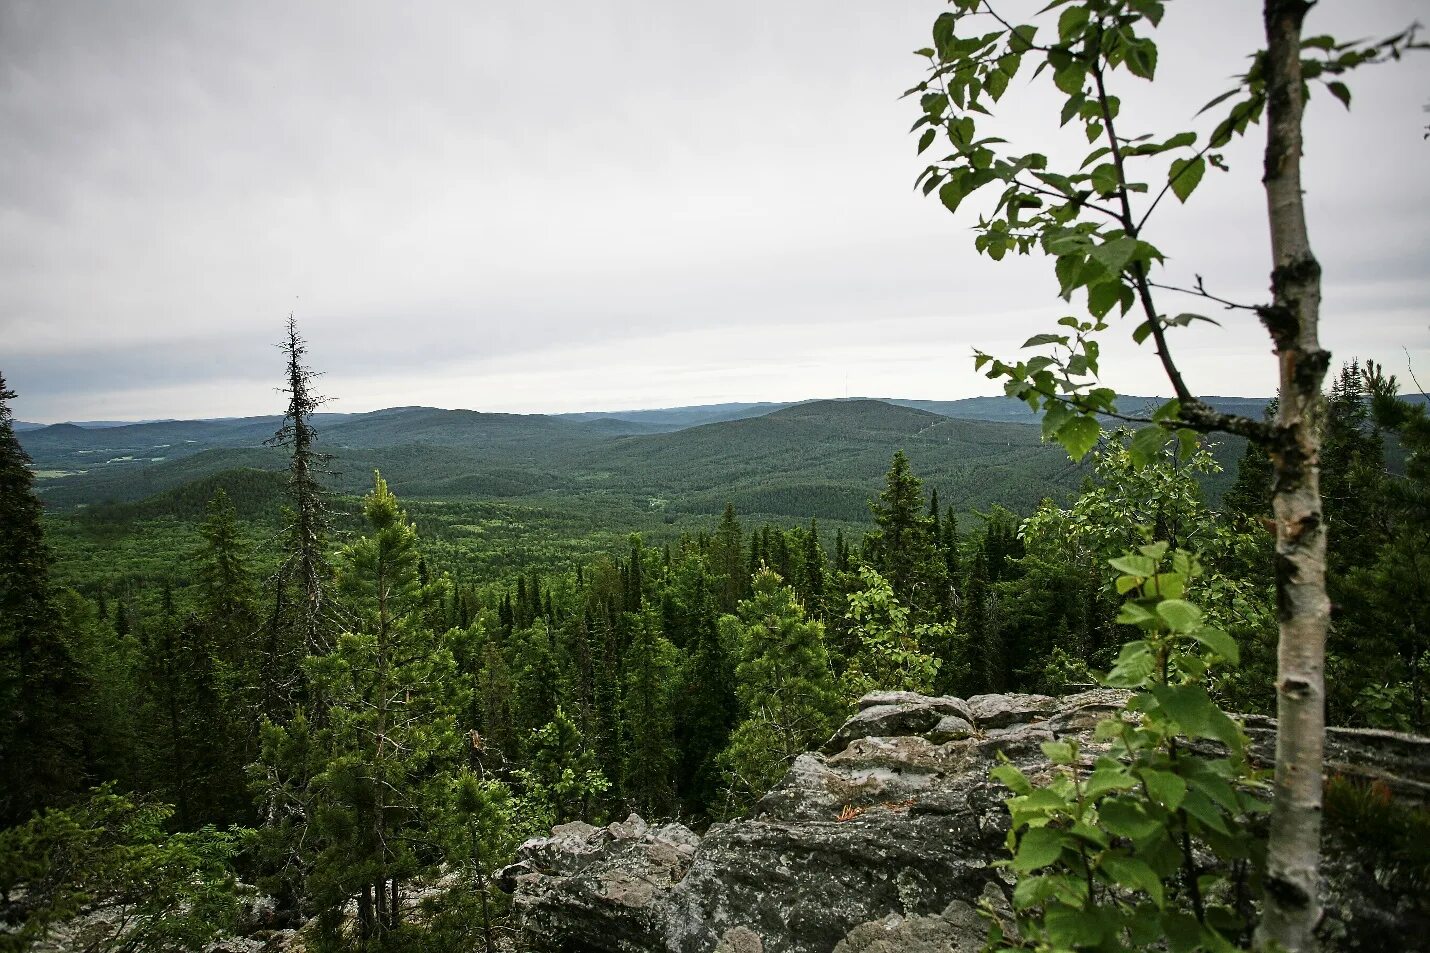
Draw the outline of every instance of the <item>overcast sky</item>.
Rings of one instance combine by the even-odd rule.
[[[973,253],[969,223],[913,191],[916,104],[897,97],[922,76],[915,49],[944,5],[934,0],[733,0],[704,4],[642,0],[532,3],[0,0],[0,369],[20,395],[15,414],[25,420],[218,416],[279,412],[281,357],[272,346],[293,311],[336,411],[414,404],[510,411],[559,411],[852,395],[953,398],[995,391],[971,369],[973,347],[1007,354],[1065,312],[1044,259],[992,262]],[[1425,380],[1430,371],[1430,147],[1422,138],[1430,92],[1430,54],[1356,75],[1351,114],[1322,92],[1308,110],[1306,175],[1313,243],[1325,269],[1324,338],[1339,358],[1374,356],[1403,373],[1407,349]],[[1210,173],[1189,206],[1162,205],[1148,237],[1171,255],[1170,281],[1202,274],[1220,294],[1253,302],[1265,296],[1268,250],[1256,135],[1230,152],[1231,175]],[[1258,46],[1259,4],[1249,0],[1178,0],[1164,22],[1159,83],[1127,92],[1121,131],[1177,132]],[[1223,327],[1181,336],[1177,346],[1191,384],[1205,394],[1262,395],[1274,390],[1274,366],[1263,332],[1238,313]],[[1348,38],[1389,33],[1430,12],[1426,0],[1324,0],[1308,27]],[[1050,100],[1023,77],[1008,92],[1000,132],[1029,149],[1048,143]],[[1105,380],[1123,392],[1165,393],[1150,353],[1128,343],[1105,346]],[[1081,157],[1085,142],[1053,142]],[[1009,12],[1043,4],[1004,0]]]

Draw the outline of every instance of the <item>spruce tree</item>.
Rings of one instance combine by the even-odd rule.
[[[673,774],[676,758],[672,704],[675,685],[676,653],[674,646],[662,635],[658,613],[649,609],[639,617],[625,660],[625,687],[622,712],[627,734],[622,790],[625,797],[636,811],[648,818],[670,815],[673,800]]]
[[[245,766],[256,758],[262,698],[259,691],[263,679],[257,587],[250,564],[250,555],[240,535],[236,511],[226,492],[220,488],[207,505],[207,517],[201,529],[203,544],[196,557],[199,596],[196,617],[189,627],[198,643],[190,649],[202,656],[194,661],[211,669],[209,691],[202,692],[193,716],[201,721],[204,740],[200,759],[216,807],[204,813],[204,819],[220,822],[237,820],[246,814],[243,778]]]
[[[716,758],[726,746],[738,712],[734,689],[734,665],[717,625],[714,600],[700,560],[691,560],[686,572],[684,599],[690,628],[685,644],[676,717],[676,724],[680,755],[677,776],[678,791],[687,809],[696,816],[705,816],[718,799],[720,773]]]
[[[0,725],[0,826],[20,823],[33,811],[85,786],[84,732],[76,717],[84,691],[85,674],[55,626],[49,581],[50,555],[45,543],[41,521],[42,505],[34,492],[31,460],[15,436],[10,402],[15,396],[0,375],[0,704],[6,714]]]
[[[331,574],[326,547],[332,531],[326,492],[321,480],[327,475],[330,456],[316,449],[318,436],[311,419],[326,399],[313,389],[318,373],[305,363],[308,345],[298,332],[295,321],[290,314],[280,348],[285,356],[285,385],[281,390],[290,397],[282,424],[267,444],[290,449],[287,485],[289,520],[284,561],[279,573],[279,584],[289,591],[286,644],[273,646],[282,655],[265,662],[285,674],[295,669],[302,656],[324,654],[330,645],[335,618],[326,593]]]
[[[907,457],[901,450],[895,453],[885,480],[885,488],[870,507],[878,529],[867,537],[865,546],[867,560],[888,582],[899,601],[921,617],[929,614],[929,595],[937,591],[944,574],[944,568],[936,553],[932,531],[933,522],[925,512],[921,480],[912,473]]]
[[[826,557],[819,540],[817,520],[812,518],[808,531],[804,537],[803,555],[800,577],[800,592],[806,612],[815,618],[823,618],[825,613],[826,577]]]

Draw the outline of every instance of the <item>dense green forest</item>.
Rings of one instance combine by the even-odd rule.
[[[571,819],[679,817],[697,825],[741,814],[777,781],[794,755],[819,744],[873,687],[967,695],[1014,690],[1055,693],[1095,682],[1130,636],[1107,560],[1157,539],[1198,555],[1203,570],[1187,597],[1239,646],[1241,665],[1214,680],[1217,702],[1243,712],[1271,712],[1275,638],[1267,456],[1244,448],[1216,510],[1205,489],[1221,465],[1203,448],[1136,466],[1125,431],[1106,432],[1078,489],[1027,506],[1015,485],[997,491],[947,478],[931,490],[921,476],[925,444],[893,451],[863,490],[864,519],[753,520],[728,503],[719,517],[531,499],[399,499],[385,475],[369,471],[363,497],[336,493],[329,472],[354,466],[341,450],[328,456],[300,337],[290,347],[288,415],[272,420],[286,472],[226,469],[138,501],[46,514],[34,490],[35,468],[10,427],[9,392],[0,431],[6,708],[1,882],[9,948],[24,949],[56,921],[99,899],[128,904],[134,926],[113,948],[180,949],[232,924],[247,883],[267,893],[324,948],[461,949],[502,931],[504,899],[488,879],[523,837]],[[1337,611],[1328,682],[1333,722],[1423,731],[1425,591],[1417,573],[1427,531],[1422,411],[1392,397],[1371,369],[1345,365],[1326,398],[1325,513],[1343,539],[1331,572]],[[647,456],[650,488],[677,477],[683,459],[717,460],[735,478],[812,416],[830,455],[886,454],[868,417],[920,411],[854,402],[835,406],[862,428],[837,431],[821,404],[777,411],[768,438],[756,418],[734,422],[746,437],[719,458],[707,449],[709,427],[671,434]],[[789,509],[820,510],[821,497],[791,491]]]

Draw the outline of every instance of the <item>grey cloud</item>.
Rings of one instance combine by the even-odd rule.
[[[399,401],[406,386],[449,405],[476,399],[469,371],[477,363],[502,381],[506,407],[581,406],[583,393],[551,393],[563,365],[599,353],[613,379],[690,361],[681,335],[728,331],[767,360],[805,368],[839,336],[896,337],[868,373],[926,362],[928,371],[905,376],[911,396],[959,396],[983,385],[966,370],[968,347],[993,339],[1018,341],[1061,310],[1043,262],[990,263],[973,255],[968,227],[914,192],[913,107],[896,96],[920,76],[912,56],[942,4],[736,0],[712,6],[618,0],[584,4],[336,3],[0,0],[0,367],[22,392],[21,417],[105,416],[65,411],[118,392],[138,416],[164,416],[187,385],[225,413],[266,412],[276,328],[294,310],[331,378]],[[1414,310],[1428,290],[1424,266],[1430,246],[1421,105],[1430,89],[1429,56],[1358,76],[1352,114],[1322,95],[1310,110],[1308,190],[1315,244],[1326,264],[1328,303],[1357,310],[1350,346],[1430,348]],[[1176,281],[1200,273],[1235,295],[1262,295],[1268,270],[1255,141],[1231,149],[1232,177],[1210,176],[1191,206],[1164,206],[1162,240]],[[1256,45],[1256,5],[1239,0],[1179,0],[1168,15],[1159,84],[1127,93],[1125,115],[1163,130],[1190,117]],[[1353,36],[1390,31],[1422,12],[1413,0],[1318,7],[1318,27]],[[1206,389],[1234,393],[1250,385],[1226,349],[1266,350],[1251,327],[1186,351]],[[724,390],[730,366],[660,377],[631,398],[681,404]],[[1030,146],[1043,141],[1036,97],[1002,119],[999,130]],[[772,398],[778,377],[752,375],[744,399]],[[1054,148],[1080,158],[1087,145],[1074,139]],[[941,366],[925,359],[931,341],[946,349]]]

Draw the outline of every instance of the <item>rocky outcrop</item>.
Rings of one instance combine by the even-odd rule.
[[[1076,735],[1088,741],[1093,725],[1124,701],[1120,692],[1095,690],[1059,699],[1034,695],[984,695],[965,700],[900,693],[872,693],[821,752],[800,755],[780,784],[760,801],[745,820],[712,826],[702,839],[678,823],[649,828],[638,816],[604,828],[571,823],[526,844],[501,876],[531,949],[547,951],[675,951],[679,953],[874,953],[887,950],[970,951],[981,949],[987,926],[972,909],[982,899],[1006,908],[1007,882],[992,862],[1005,857],[1006,791],[987,777],[1000,753],[1035,777],[1048,774],[1040,743]],[[1329,866],[1327,934],[1338,949],[1430,949],[1430,914],[1423,898],[1369,896],[1354,865]],[[1380,732],[1335,730],[1328,737],[1328,761],[1337,772],[1379,780],[1401,797],[1424,800],[1430,792],[1430,739]],[[1269,754],[1275,723],[1248,719],[1256,751]]]

